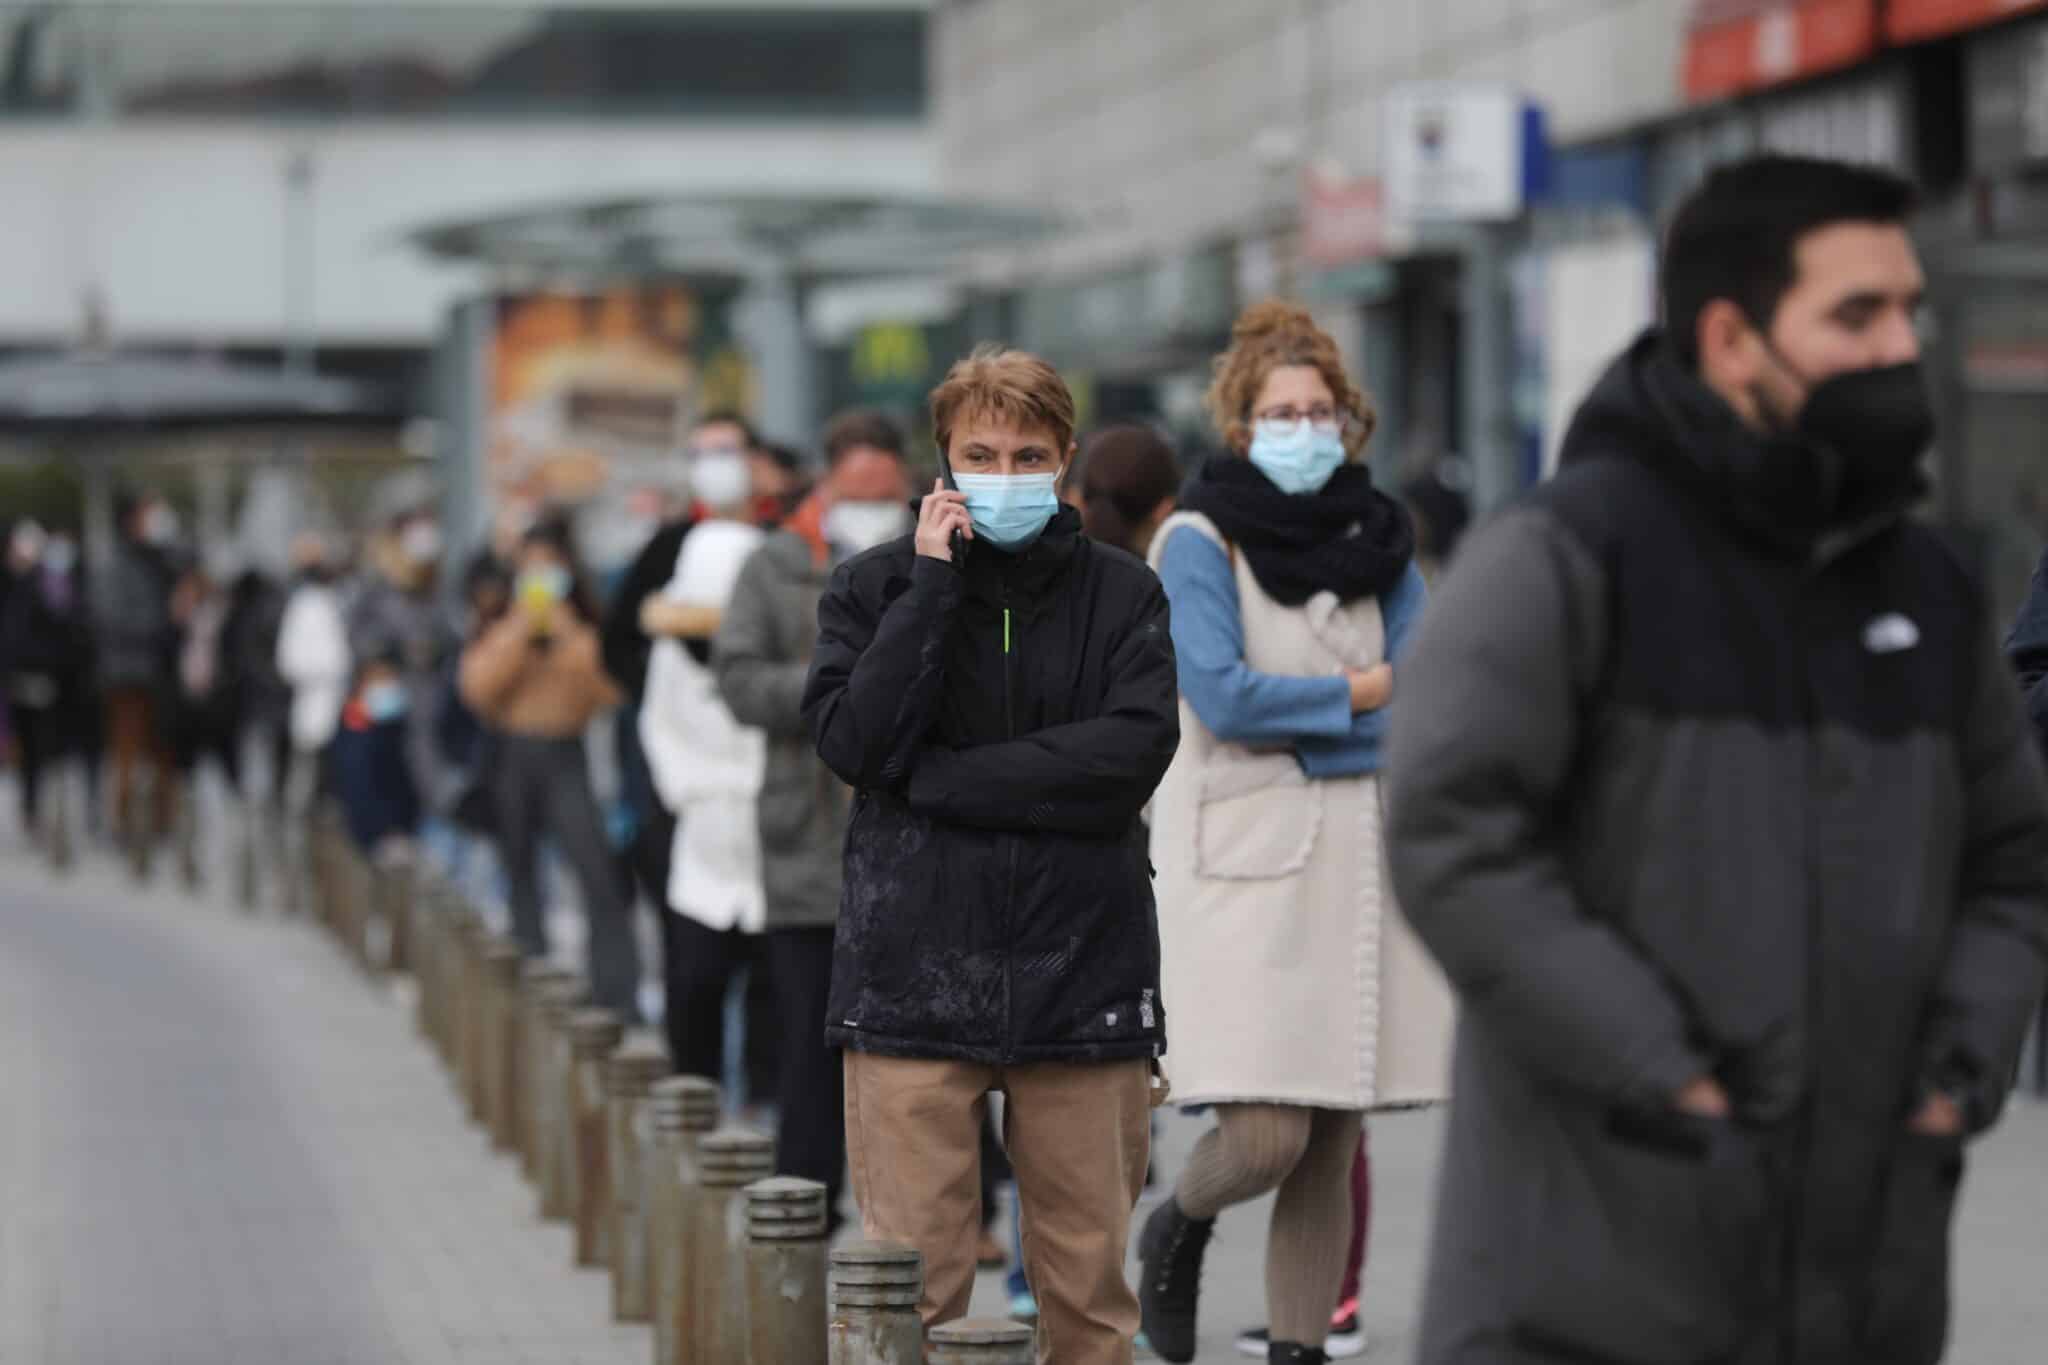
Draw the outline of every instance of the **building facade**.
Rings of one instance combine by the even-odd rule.
[[[549,204],[707,189],[931,188],[935,164],[926,128],[926,0],[435,0],[61,0],[57,3],[0,3],[0,183],[14,188],[0,217],[0,348],[73,341],[91,311],[120,344],[209,346],[272,353],[313,345],[325,352],[421,351],[433,341],[452,300],[492,283],[476,272],[429,261],[404,240],[421,225]]]
[[[1680,197],[1716,164],[1764,149],[1795,151],[1891,165],[1920,182],[1928,202],[1916,229],[1932,278],[1929,365],[1942,415],[1936,511],[2010,608],[2048,531],[2048,464],[2038,451],[2048,400],[2048,0],[1278,0],[1251,6],[1230,0],[955,0],[935,10],[933,97],[947,182],[1016,196],[1066,214],[1069,228],[1052,244],[985,263],[978,323],[1047,349],[1078,376],[1100,412],[1164,416],[1199,446],[1201,385],[1236,308],[1267,293],[1308,300],[1359,361],[1383,416],[1375,464],[1393,478],[1459,455],[1483,510],[1548,470],[1569,413],[1617,346],[1653,318],[1656,232]],[[1461,221],[1402,221],[1416,139],[1442,139],[1444,125],[1407,124],[1417,81],[1485,100],[1506,91],[1542,116],[1542,176],[1509,211]]]

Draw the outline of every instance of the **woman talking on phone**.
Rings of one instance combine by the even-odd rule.
[[[500,855],[508,874],[514,937],[530,956],[546,956],[547,945],[539,878],[538,846],[542,836],[552,837],[576,876],[588,921],[588,974],[595,1004],[637,1020],[638,953],[590,776],[583,737],[595,714],[620,702],[620,693],[603,669],[591,606],[565,524],[546,520],[526,532],[519,547],[513,596],[507,612],[464,651],[458,681],[463,701],[500,735],[492,781]]]

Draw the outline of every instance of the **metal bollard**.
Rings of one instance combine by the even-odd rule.
[[[523,964],[514,1024],[516,1081],[513,1105],[514,1145],[519,1155],[522,1174],[537,1185],[539,1172],[538,1119],[544,1108],[542,1051],[547,1044],[541,1015],[543,1002],[548,993],[567,993],[576,1005],[582,1004],[582,992],[571,972],[538,959],[529,959]]]
[[[438,989],[437,970],[443,924],[437,882],[423,870],[413,876],[411,887],[411,906],[408,913],[410,967],[418,988],[415,995],[413,1024],[417,1036],[437,1046],[434,1022]]]
[[[466,1007],[463,992],[471,938],[481,932],[481,919],[471,907],[451,897],[445,929],[446,945],[439,971],[438,1011],[444,1064],[459,1092],[465,1088],[461,1078],[466,1052]]]
[[[519,980],[525,956],[516,944],[504,939],[492,943],[486,953],[486,1022],[483,1124],[495,1150],[509,1150],[512,1145],[511,1107],[513,1100],[511,1081],[515,1060],[514,1022],[517,1014]]]
[[[1001,1319],[962,1319],[936,1327],[931,1334],[931,1365],[1034,1365],[1035,1332],[1023,1324]]]
[[[565,1089],[570,1153],[568,1196],[575,1227],[574,1264],[582,1268],[604,1265],[602,1238],[609,1201],[609,1185],[606,1167],[608,1140],[604,1077],[607,1061],[619,1045],[624,1030],[617,1015],[602,1009],[585,1009],[570,1016],[569,1026],[572,1060]]]
[[[649,1102],[653,1142],[649,1244],[656,1365],[684,1365],[680,1345],[689,1339],[691,1301],[685,1240],[691,1211],[699,1189],[699,1153],[702,1139],[718,1126],[721,1104],[717,1084],[705,1078],[684,1076],[659,1081],[651,1088]]]
[[[572,1176],[573,1152],[570,1089],[574,1067],[569,1021],[587,1005],[580,996],[564,992],[545,995],[542,1005],[542,1045],[538,1060],[542,1069],[536,1103],[540,1119],[537,1156],[541,1217],[548,1221],[567,1221],[573,1217]]]
[[[686,1271],[691,1299],[690,1335],[681,1342],[684,1362],[743,1362],[746,1349],[746,1319],[743,1289],[745,1270],[745,1187],[772,1175],[774,1143],[764,1135],[730,1128],[705,1136],[699,1146],[700,1186],[692,1206],[683,1252],[689,1258]]]
[[[450,1025],[454,1051],[451,1068],[459,1096],[466,1106],[471,1102],[480,1041],[476,1024],[476,977],[486,931],[481,916],[466,909],[457,922],[449,993]]]
[[[923,1332],[918,1310],[924,1278],[922,1254],[913,1248],[890,1243],[856,1242],[833,1250],[830,1261],[828,1365],[923,1365]]]
[[[825,1185],[812,1181],[779,1176],[747,1186],[747,1244],[745,1252],[745,1285],[747,1309],[748,1365],[825,1365],[827,1356],[826,1269],[828,1220]]]
[[[650,1321],[648,1242],[648,1153],[650,1142],[649,1088],[670,1071],[666,1053],[651,1047],[629,1047],[612,1056],[607,1071],[607,1126],[608,1216],[603,1243],[612,1278],[614,1320],[622,1322]]]
[[[375,913],[387,936],[379,965],[390,972],[413,971],[413,914],[416,874],[411,855],[402,855],[374,868]]]
[[[484,929],[472,937],[465,960],[463,989],[466,1039],[465,1099],[471,1118],[480,1124],[486,1118],[493,1035],[491,988],[493,969],[489,961],[494,947],[505,942],[500,936]]]

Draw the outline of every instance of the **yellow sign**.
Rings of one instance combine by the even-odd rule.
[[[878,324],[863,329],[854,343],[851,361],[854,380],[863,387],[880,387],[921,383],[930,372],[931,356],[923,329],[909,324]]]

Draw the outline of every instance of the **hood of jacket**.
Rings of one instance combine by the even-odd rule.
[[[1906,480],[1887,485],[1855,486],[1843,480],[1838,460],[1802,440],[1763,434],[1746,425],[1727,402],[1684,367],[1659,329],[1643,333],[1608,369],[1572,418],[1560,452],[1561,466],[1612,457],[1636,461],[1679,483],[1754,538],[1787,552],[1807,552],[1825,537],[1871,530],[1896,522],[1927,489],[1916,468]]]

